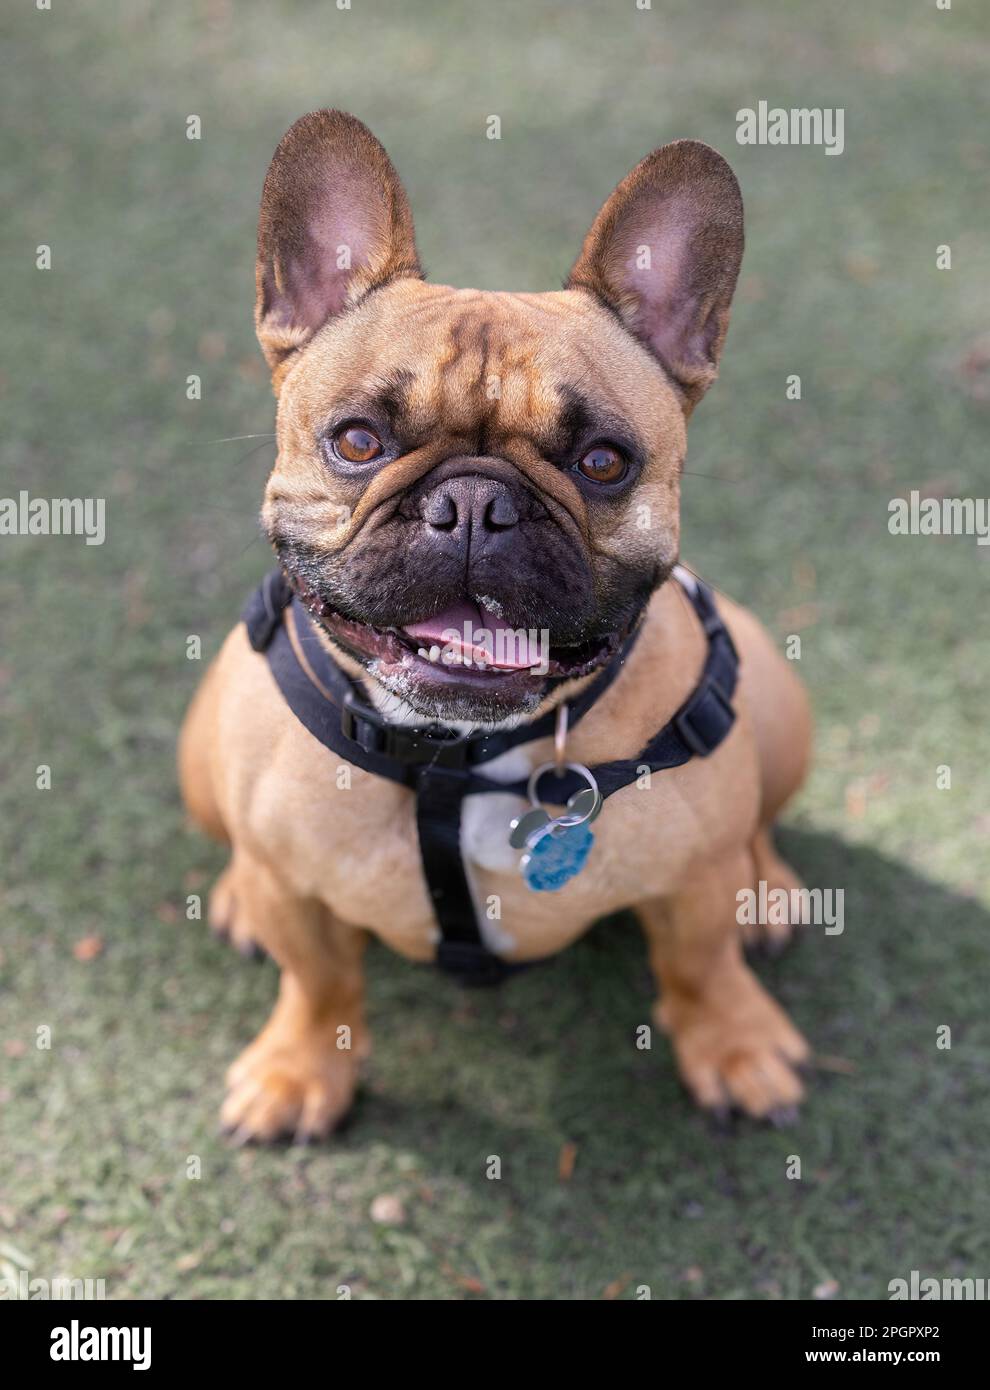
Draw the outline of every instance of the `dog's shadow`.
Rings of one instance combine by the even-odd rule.
[[[794,1128],[783,1132],[743,1120],[720,1132],[694,1109],[678,1081],[668,1040],[651,1024],[652,983],[642,936],[630,913],[604,921],[572,949],[495,991],[461,991],[436,975],[410,968],[384,951],[374,951],[369,991],[376,1048],[371,1080],[344,1140],[348,1146],[386,1139],[417,1150],[425,1167],[449,1173],[489,1220],[497,1190],[507,1219],[533,1209],[544,1219],[559,1211],[594,1226],[610,1210],[627,1222],[639,1203],[690,1217],[693,1203],[746,1195],[769,1162],[778,1195],[786,1157],[801,1154],[819,1166],[894,1162],[924,1172],[934,1150],[958,1165],[971,1145],[964,1116],[976,1090],[985,1090],[985,1069],[974,1043],[985,1013],[984,944],[990,917],[976,902],[943,889],[868,848],[853,847],[827,835],[794,829],[781,835],[781,849],[809,886],[844,890],[844,930],[828,935],[824,926],[806,926],[782,957],[753,960],[760,977],[810,1040],[816,1053],[807,1100]]]

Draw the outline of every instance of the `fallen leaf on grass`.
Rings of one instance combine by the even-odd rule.
[[[860,284],[868,284],[874,279],[880,268],[880,264],[876,258],[861,252],[849,252],[843,258],[843,266],[849,276]]]
[[[558,1175],[561,1182],[569,1182],[573,1174],[578,1150],[576,1144],[571,1141],[567,1141],[561,1147],[558,1160]]]
[[[480,1294],[486,1292],[486,1286],[476,1277],[459,1273],[448,1261],[443,1261],[440,1267],[441,1273],[448,1279],[467,1292]]]
[[[104,942],[101,936],[94,934],[81,939],[74,944],[72,952],[76,960],[84,963],[92,960],[101,955],[104,948]]]

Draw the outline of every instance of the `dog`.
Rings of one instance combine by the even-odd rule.
[[[720,595],[705,616],[679,563],[679,495],[689,416],[717,374],[743,249],[742,195],[728,163],[708,145],[686,139],[658,147],[622,180],[597,214],[561,292],[485,292],[428,284],[420,269],[409,202],[386,151],[357,118],[328,109],[302,117],[281,140],[264,183],[258,234],[256,329],[277,396],[277,458],[265,490],[261,521],[277,555],[281,600],[261,592],[262,640],[243,622],[233,629],[194,696],[179,741],[180,780],[190,817],[232,850],[209,902],[209,922],[241,948],[263,947],[282,970],[272,1017],[231,1068],[220,1120],[239,1141],[325,1137],[347,1114],[369,1046],[361,959],[371,932],[414,963],[481,952],[507,969],[560,952],[603,916],[627,907],[638,913],[661,994],[654,1011],[689,1092],[702,1107],[774,1120],[794,1114],[809,1046],[747,966],[736,895],[761,881],[789,892],[800,884],[772,845],[771,823],[804,779],[812,737],[808,700],[791,667],[753,615]],[[368,729],[415,760],[421,747],[452,749],[489,736],[486,795],[464,794],[450,822],[439,753],[419,762],[419,793],[388,764],[341,757],[296,716],[264,652],[265,634],[290,599],[297,612],[285,649],[338,720],[333,691],[322,687],[314,661],[348,684]],[[716,629],[739,667],[715,747],[688,748],[680,763],[655,772],[635,760],[696,689]],[[520,870],[520,844],[537,863],[544,843],[555,852],[583,818],[585,866],[555,891],[538,891]],[[489,630],[522,632],[522,654],[508,659],[451,632],[468,613]],[[636,774],[604,799],[583,783],[553,815],[554,775],[601,778],[617,766]],[[440,939],[454,881],[471,892],[475,944]],[[590,690],[595,699],[569,726],[560,711],[578,710]]]

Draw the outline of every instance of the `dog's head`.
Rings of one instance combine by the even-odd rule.
[[[256,324],[279,398],[277,460],[267,487],[262,518],[285,572],[350,669],[358,667],[420,718],[490,724],[530,715],[608,661],[679,557],[679,479],[685,454],[687,417],[716,374],[743,247],[741,197],[731,169],[713,149],[691,140],[668,144],[647,157],[618,186],[593,223],[563,291],[540,294],[492,293],[430,285],[422,279],[407,198],[387,154],[363,124],[340,111],[320,111],[299,119],[279,144],[265,181],[259,225]]]

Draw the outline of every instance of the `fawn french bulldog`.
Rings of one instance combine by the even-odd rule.
[[[262,945],[282,969],[271,1019],[230,1070],[221,1121],[241,1140],[326,1135],[348,1110],[368,1043],[361,958],[370,932],[413,961],[522,963],[559,952],[602,916],[627,906],[639,913],[661,994],[655,1011],[688,1089],[702,1106],[776,1119],[798,1103],[807,1044],[746,965],[736,907],[739,889],[798,886],[771,843],[771,822],[805,776],[811,724],[804,690],[757,620],[723,596],[706,606],[679,565],[679,493],[688,417],[716,375],[743,248],[741,192],[727,163],[705,144],[681,140],[653,151],[618,185],[593,222],[563,291],[536,294],[452,289],[422,279],[407,196],[384,149],[359,120],[334,110],[303,116],[278,145],[263,188],[258,241],[256,327],[277,394],[277,456],[261,511],[280,569],[247,622],[233,629],[194,698],[180,738],[181,785],[191,817],[230,845],[231,860],[211,894],[210,922],[240,946]],[[713,720],[690,718],[700,688]]]

